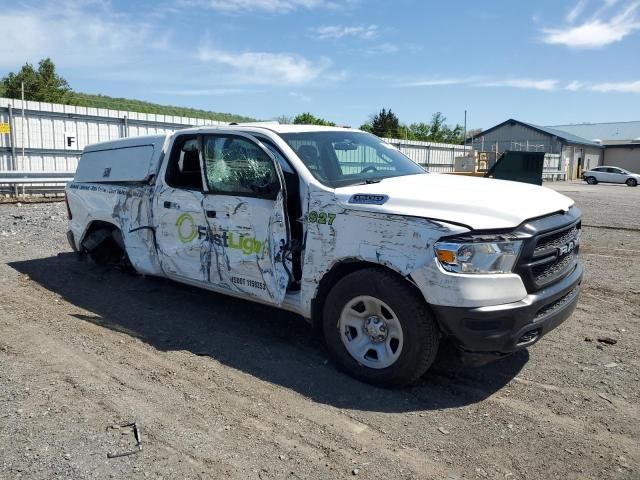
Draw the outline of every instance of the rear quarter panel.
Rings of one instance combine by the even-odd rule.
[[[77,247],[80,248],[82,241],[93,222],[99,221],[109,223],[120,229],[130,261],[136,270],[141,274],[158,275],[162,274],[156,251],[153,228],[153,221],[150,198],[154,187],[147,185],[137,185],[133,186],[98,183],[87,183],[71,182],[66,189],[67,198],[72,215],[70,225]]]

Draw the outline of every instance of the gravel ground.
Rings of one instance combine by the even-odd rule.
[[[585,286],[578,309],[568,321],[527,351],[481,368],[466,368],[445,350],[432,370],[416,385],[405,390],[384,390],[364,385],[338,372],[327,360],[326,350],[307,325],[294,315],[154,278],[139,277],[81,262],[70,252],[65,238],[66,218],[64,203],[0,204],[0,478],[138,478],[326,479],[335,478],[522,479],[640,479],[640,188],[564,183],[550,186],[574,198],[584,213],[583,259],[586,269]],[[106,453],[128,450],[136,444],[130,429],[107,430],[107,426],[136,420],[141,428],[143,452],[109,460]],[[599,341],[608,336],[614,344]]]

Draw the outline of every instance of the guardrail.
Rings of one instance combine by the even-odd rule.
[[[27,193],[32,194],[45,194],[49,193],[56,194],[62,193],[66,184],[73,180],[74,172],[58,172],[26,171],[0,171],[0,194],[5,194],[18,196],[20,195],[25,196]]]

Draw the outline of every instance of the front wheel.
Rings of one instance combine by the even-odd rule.
[[[598,183],[595,177],[590,177],[592,176],[588,177],[587,176],[586,180],[589,185],[594,185]]]
[[[626,185],[630,187],[634,187],[637,186],[638,183],[636,179],[632,178],[630,178],[625,181]]]
[[[407,281],[391,272],[376,268],[369,268],[354,272],[341,279],[331,290],[324,305],[323,326],[325,339],[332,357],[339,367],[351,375],[365,382],[386,387],[403,386],[414,382],[427,371],[435,359],[440,341],[440,332],[423,299]]]

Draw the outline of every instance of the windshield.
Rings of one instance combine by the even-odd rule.
[[[320,132],[284,133],[280,135],[298,155],[316,179],[325,185],[335,188],[355,184],[376,182],[386,178],[425,173],[425,170],[397,150],[374,135],[363,132],[345,131],[324,131]]]

